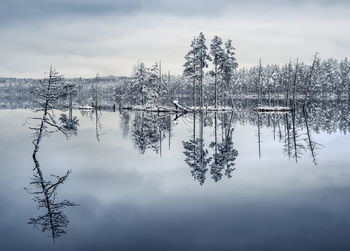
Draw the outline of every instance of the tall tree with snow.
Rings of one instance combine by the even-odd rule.
[[[229,40],[225,42],[225,51],[224,58],[222,61],[220,68],[222,72],[222,76],[224,84],[223,89],[223,95],[224,93],[226,88],[228,88],[230,94],[231,104],[232,102],[232,95],[230,91],[230,85],[232,78],[233,80],[234,70],[238,68],[238,64],[236,59],[235,56],[235,49],[232,45],[232,40]]]
[[[348,100],[350,100],[350,63],[346,57],[345,59],[341,61],[339,65],[340,71],[341,85],[344,91],[346,90],[348,95]]]
[[[215,95],[215,107],[217,107],[217,91],[218,73],[218,66],[221,64],[225,54],[223,47],[222,48],[223,43],[221,38],[217,36],[215,36],[212,40],[210,47],[210,54],[211,54],[214,66],[214,75]]]
[[[185,69],[184,70],[184,75],[188,77],[192,82],[193,87],[192,96],[192,100],[193,106],[196,106],[196,81],[198,77],[197,75],[196,68],[196,40],[194,37],[194,39],[191,43],[191,48],[185,56],[185,64],[183,65]]]
[[[201,32],[197,38],[196,40],[195,49],[195,61],[198,66],[197,69],[199,71],[199,75],[200,95],[200,106],[203,107],[203,86],[204,68],[205,68],[209,67],[208,66],[207,60],[208,61],[212,60],[207,51],[208,49],[205,43],[206,41],[204,34]]]

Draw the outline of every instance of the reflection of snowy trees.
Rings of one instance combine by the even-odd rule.
[[[210,173],[213,180],[217,182],[222,178],[223,174],[229,178],[231,177],[231,173],[234,169],[235,161],[238,154],[237,150],[233,148],[233,143],[232,138],[233,128],[231,128],[232,120],[232,115],[230,121],[227,121],[227,116],[222,113],[222,121],[221,125],[222,129],[222,135],[221,140],[218,140],[218,132],[217,113],[214,113],[214,141],[210,143],[209,147],[213,149],[213,154],[209,157],[209,151],[205,146],[203,134],[204,121],[211,121],[211,119],[204,119],[204,114],[199,112],[199,137],[196,136],[196,114],[193,114],[193,137],[189,140],[183,142],[185,158],[185,162],[190,166],[192,175],[201,185],[205,183],[206,175],[209,165],[210,169]]]
[[[218,142],[217,135],[217,114],[215,113],[214,121],[215,125],[214,127],[215,141],[211,143],[210,147],[214,148],[213,158],[213,162],[211,165],[211,170],[210,172],[214,181],[219,181],[222,177],[222,172],[224,169],[224,173],[228,178],[232,178],[231,173],[236,168],[233,168],[236,159],[238,155],[238,150],[234,149],[232,137],[234,129],[231,128],[232,122],[232,113],[231,118],[227,124],[227,114],[221,114],[222,120],[221,124],[222,138],[220,143]]]
[[[269,135],[266,131],[271,130],[273,139],[281,144],[281,151],[291,160],[298,162],[306,153],[310,153],[313,163],[317,165],[317,156],[322,147],[316,140],[315,134],[322,130],[337,130],[348,127],[347,120],[340,117],[338,112],[339,120],[335,128],[334,123],[330,118],[335,117],[329,112],[323,115],[324,123],[318,121],[316,117],[311,114],[321,114],[320,109],[310,108],[305,111],[297,106],[295,112],[291,113],[260,113],[252,112],[252,107],[256,107],[254,102],[251,106],[249,102],[244,102],[235,104],[237,108],[230,113],[220,112],[188,114],[184,115],[177,114],[173,120],[168,114],[145,112],[124,112],[120,113],[122,131],[125,135],[130,125],[130,135],[137,149],[143,154],[150,150],[155,152],[160,155],[164,146],[164,141],[168,136],[170,148],[171,133],[173,129],[173,123],[181,119],[185,122],[191,120],[193,124],[193,134],[191,138],[183,142],[185,160],[186,164],[191,168],[191,173],[200,184],[204,183],[208,174],[215,181],[219,181],[225,176],[230,178],[235,168],[235,164],[238,154],[233,142],[233,124],[238,123],[245,125],[248,124],[255,126],[257,130],[259,156],[263,158],[264,139]],[[349,106],[341,106],[341,113],[347,114]],[[209,136],[213,138],[208,142],[204,142]],[[203,133],[209,131],[209,134]],[[332,107],[327,111],[331,111]]]
[[[238,155],[238,152],[233,146],[232,136],[234,128],[228,129],[224,138],[223,142],[219,143],[218,146],[218,152],[216,156],[217,161],[217,165],[222,166],[220,167],[225,169],[225,174],[228,178],[232,177],[231,174],[232,171],[236,169],[232,167],[235,165],[235,161]]]
[[[154,113],[140,112],[135,114],[134,120],[132,126],[132,138],[137,149],[139,149],[141,154],[143,154],[149,149],[150,149],[161,155],[162,153],[162,143],[166,136],[166,132],[169,132],[171,129],[171,121],[169,124],[169,115],[161,115]],[[168,135],[171,136],[171,133]]]
[[[211,160],[211,157],[208,157],[208,150],[203,147],[205,147],[203,135],[203,126],[204,128],[203,119],[203,113],[199,113],[199,137],[196,137],[196,114],[193,114],[193,138],[187,141],[183,142],[184,149],[184,153],[186,157],[185,162],[189,165],[191,169],[191,173],[195,180],[197,180],[202,185],[204,184],[206,177],[206,173],[208,169],[207,166]]]
[[[195,140],[191,140],[183,142],[184,148],[184,153],[186,157],[185,162],[189,165],[191,169],[191,173],[195,180],[197,180],[201,185],[205,182],[206,176],[205,176],[208,169],[207,166],[209,163],[212,157],[208,157],[208,150],[204,148],[204,144],[203,139],[197,138]]]

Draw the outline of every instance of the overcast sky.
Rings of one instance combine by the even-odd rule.
[[[340,59],[350,55],[350,1],[342,0],[311,0],[307,1],[293,0],[268,1],[228,0],[175,0],[24,0],[0,0],[0,76],[19,77],[42,77],[52,63],[60,73],[68,77],[94,77],[98,71],[102,75],[130,75],[133,67],[139,59],[149,65],[161,59],[163,68],[175,74],[181,74],[185,55],[194,36],[202,31],[206,36],[208,44],[215,34],[225,39],[231,38],[237,50],[237,58],[241,68],[256,65],[261,56],[264,64],[275,63],[279,64],[298,58],[310,64],[314,53],[318,51],[322,58],[331,57]]]

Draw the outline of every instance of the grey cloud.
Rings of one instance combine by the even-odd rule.
[[[0,64],[0,76],[40,77],[49,64],[53,64],[67,76],[94,76],[97,71],[103,74],[129,75],[133,65],[138,59],[148,64],[161,60],[165,68],[176,74],[182,72],[183,56],[188,48],[190,39],[202,30],[206,35],[208,40],[215,35],[234,40],[240,66],[248,66],[255,65],[259,57],[263,57],[264,63],[284,63],[291,57],[298,57],[302,60],[311,60],[315,50],[319,51],[321,56],[339,58],[348,56],[350,36],[344,31],[349,25],[350,2],[339,0],[332,1],[326,0],[317,1],[313,0],[252,1],[206,0],[201,1],[187,0],[118,0],[86,1],[50,0],[0,0],[0,53],[2,60]]]
[[[230,7],[234,10],[245,11],[270,9],[278,8],[282,6],[295,7],[299,7],[307,4],[333,6],[343,5],[349,6],[349,2],[344,0],[308,0],[304,1],[298,0],[274,0],[266,2],[255,0],[250,1],[236,0],[232,1],[228,0],[205,0],[201,1],[189,0],[179,0],[175,1],[169,0],[104,0],[100,1],[88,0],[84,1],[80,0],[73,1],[63,0],[34,0],[30,1],[22,0],[2,0],[0,4],[0,19],[2,27],[8,23],[18,23],[48,20],[58,18],[63,18],[69,16],[88,16],[90,17],[108,15],[121,16],[134,15],[138,13],[157,13],[174,15],[179,16],[205,15],[214,16],[224,12]]]
[[[96,1],[76,1],[56,0],[58,1],[50,0],[49,1],[39,0],[28,1],[22,0],[5,0],[0,3],[0,20],[3,24],[7,22],[13,22],[17,23],[25,20],[31,21],[46,20],[50,21],[50,19],[64,17],[72,15],[74,16],[78,15],[94,16],[107,14],[111,13],[119,15],[126,15],[133,14],[141,10],[143,5],[142,1],[138,0]]]

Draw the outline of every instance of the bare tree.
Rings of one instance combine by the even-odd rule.
[[[64,95],[64,83],[63,78],[50,66],[49,78],[41,81],[39,86],[35,86],[32,92],[36,101],[39,105],[39,108],[35,111],[42,111],[43,113],[41,118],[37,117],[31,119],[41,122],[35,126],[31,126],[29,127],[34,130],[34,141],[33,139],[34,149],[32,156],[34,162],[33,177],[31,180],[30,185],[35,188],[25,188],[27,192],[33,195],[33,201],[36,203],[39,210],[44,210],[44,213],[35,218],[30,218],[27,224],[32,224],[36,228],[41,228],[42,232],[49,231],[53,241],[66,232],[65,229],[69,225],[69,220],[63,212],[63,209],[70,206],[75,206],[76,204],[67,200],[57,201],[57,190],[59,186],[65,182],[71,172],[68,170],[64,176],[50,175],[54,180],[45,179],[44,175],[39,163],[37,156],[42,138],[56,131],[62,132],[68,139],[71,134],[72,127],[77,130],[78,124],[76,120],[68,129],[66,125],[62,126],[56,122],[53,111],[54,108],[60,107],[60,100]]]

